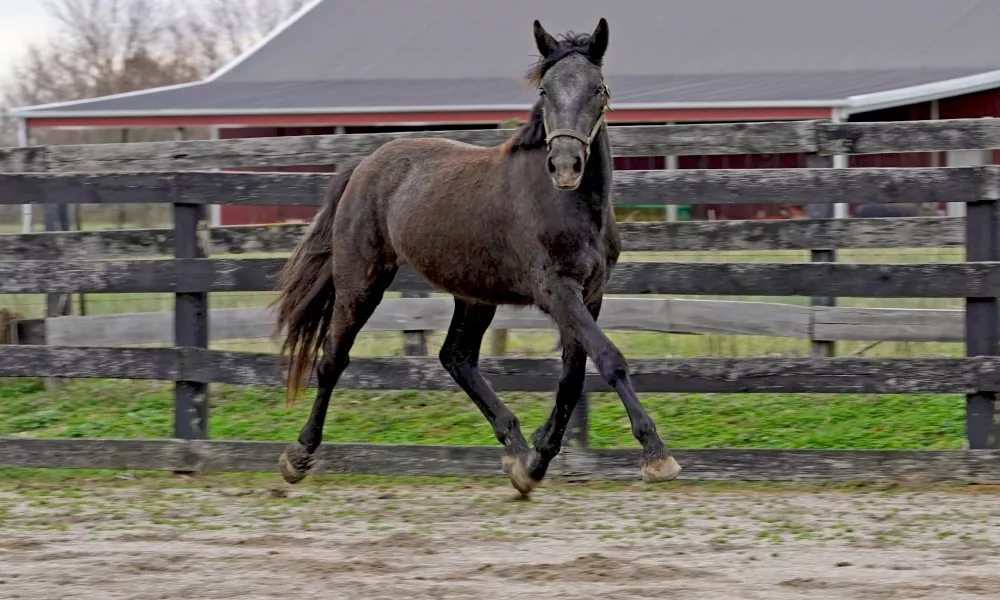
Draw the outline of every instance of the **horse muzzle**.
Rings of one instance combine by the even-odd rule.
[[[564,191],[575,190],[579,185],[582,179],[586,157],[583,146],[572,140],[559,141],[563,143],[555,143],[546,158],[547,170],[554,186],[558,189]]]

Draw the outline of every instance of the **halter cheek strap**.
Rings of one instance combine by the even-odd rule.
[[[589,158],[592,143],[598,134],[600,129],[606,122],[605,113],[610,110],[614,111],[610,106],[611,92],[609,87],[605,84],[604,89],[604,102],[602,106],[601,113],[592,128],[590,134],[586,136],[574,129],[568,128],[557,129],[550,132],[548,123],[543,105],[542,110],[542,116],[543,124],[546,134],[546,146],[551,149],[551,144],[552,140],[558,137],[568,137],[579,140],[584,144],[585,158]]]

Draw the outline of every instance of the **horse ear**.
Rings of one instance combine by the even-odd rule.
[[[609,41],[609,29],[607,21],[602,17],[592,35],[591,33],[588,51],[589,55],[595,60],[601,60],[607,49]]]
[[[558,46],[558,44],[554,37],[549,34],[542,26],[538,20],[535,20],[533,26],[534,37],[536,42],[536,45],[543,58],[548,57]]]

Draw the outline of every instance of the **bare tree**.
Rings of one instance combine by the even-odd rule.
[[[57,24],[54,34],[42,43],[29,46],[23,60],[13,68],[12,83],[6,91],[7,104],[16,106],[75,100],[198,80],[256,43],[303,5],[306,0],[187,0],[182,3],[169,0],[44,0],[47,10]]]
[[[305,5],[307,0],[246,0],[242,2],[226,0],[187,0],[188,17],[182,23],[184,29],[180,37],[187,37],[189,41],[198,51],[206,67],[213,70],[246,51]]]
[[[56,24],[54,34],[42,43],[29,46],[22,62],[14,67],[9,99],[18,104],[35,104],[87,98],[147,88],[196,78],[199,74],[192,69],[178,69],[176,64],[171,65],[171,28],[178,20],[179,12],[172,3],[155,0],[45,0],[46,9]],[[168,65],[174,67],[173,72],[167,70]]]
[[[199,80],[256,43],[302,6],[306,0],[42,0],[55,25],[52,35],[41,43],[28,46],[21,60],[14,65],[8,85],[0,93],[0,145],[15,145],[16,133],[13,124],[2,116],[2,106],[14,107],[84,99]],[[87,130],[44,130],[33,132],[33,142],[41,144],[93,143],[171,139],[175,132],[164,129],[132,129],[127,132],[111,129]],[[148,224],[151,212],[143,207],[129,207],[130,212],[140,210],[128,220],[134,221],[137,216]],[[207,130],[189,130],[190,137],[205,137]],[[86,207],[90,210],[108,211],[101,207]]]

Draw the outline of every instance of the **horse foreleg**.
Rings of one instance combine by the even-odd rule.
[[[659,436],[653,421],[640,403],[630,379],[628,365],[623,355],[601,330],[583,302],[578,285],[573,281],[561,279],[550,284],[543,309],[551,315],[559,327],[563,340],[575,340],[581,344],[605,380],[616,392],[622,401],[630,420],[632,433],[642,446],[642,476],[644,481],[651,482],[671,480],[679,474],[681,468]]]
[[[562,441],[571,416],[583,392],[585,381],[587,354],[582,344],[578,340],[561,337],[563,371],[560,379],[553,409],[548,419],[533,433],[532,440],[536,450],[542,458],[541,469],[531,475],[543,476],[548,465],[561,450]],[[599,317],[601,306],[601,296],[587,303],[588,311],[595,320]]]
[[[488,420],[498,441],[504,446],[505,454],[503,461],[504,471],[510,476],[512,484],[523,494],[527,494],[539,482],[528,475],[538,460],[537,454],[530,450],[520,428],[519,421],[512,411],[499,399],[481,373],[478,363],[482,340],[495,314],[496,306],[483,304],[471,303],[456,297],[453,317],[439,356],[442,364],[456,382],[468,395]]]

